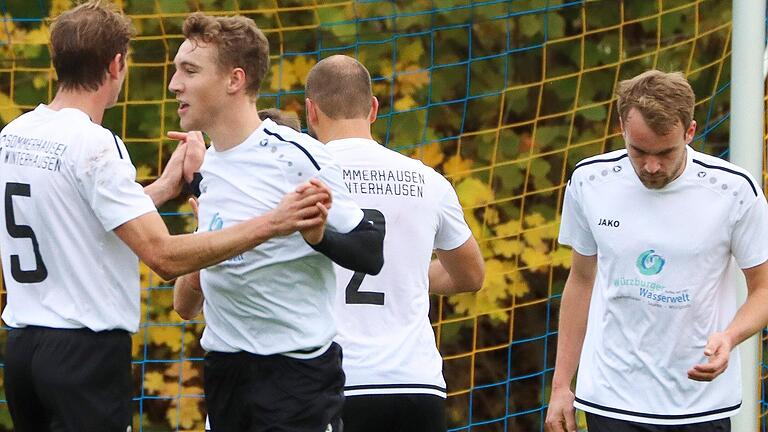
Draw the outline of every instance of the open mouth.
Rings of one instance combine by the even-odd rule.
[[[181,101],[179,101],[179,105],[178,112],[181,113],[187,110],[189,106],[189,104]]]

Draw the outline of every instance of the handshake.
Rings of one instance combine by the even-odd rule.
[[[315,245],[323,240],[325,224],[332,204],[332,194],[330,189],[318,179],[314,178],[301,184],[292,192],[286,194],[278,205],[267,214],[272,228],[277,236],[289,235],[297,231],[301,233],[307,243]],[[200,131],[183,132],[170,131],[167,138],[180,141],[157,182],[162,184],[168,195],[174,197],[180,193],[184,184],[192,182],[195,173],[199,171],[203,161],[206,150],[204,139]],[[195,218],[197,218],[197,198],[190,198],[189,202],[192,207]]]

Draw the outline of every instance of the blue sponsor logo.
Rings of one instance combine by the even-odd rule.
[[[662,271],[665,264],[665,259],[655,253],[653,249],[645,251],[639,255],[636,261],[636,267],[641,274],[647,276],[657,275]]]
[[[223,219],[221,218],[219,213],[217,212],[213,216],[209,225],[209,231],[217,231],[222,229],[223,227]]]

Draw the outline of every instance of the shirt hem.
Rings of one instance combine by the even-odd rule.
[[[733,416],[739,412],[741,405],[741,401],[736,405],[692,414],[672,415],[655,414],[629,411],[601,405],[581,399],[577,397],[574,403],[574,407],[583,411],[615,419],[649,424],[662,425],[682,425],[712,421]]]

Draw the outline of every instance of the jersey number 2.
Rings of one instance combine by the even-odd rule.
[[[362,272],[355,272],[346,287],[345,296],[346,304],[360,304],[385,305],[385,294],[381,292],[364,292],[359,290],[366,273]],[[375,221],[379,223],[381,227],[385,227],[385,219],[383,213],[374,209],[363,209],[366,219]]]
[[[41,256],[38,242],[33,229],[27,225],[20,225],[16,224],[13,205],[13,196],[31,197],[31,189],[29,184],[8,182],[6,185],[5,194],[5,213],[6,227],[10,236],[18,239],[23,238],[27,238],[31,240],[35,257],[35,270],[22,270],[19,255],[11,255],[11,274],[14,280],[20,283],[37,283],[41,282],[47,278],[48,274],[46,267]]]

